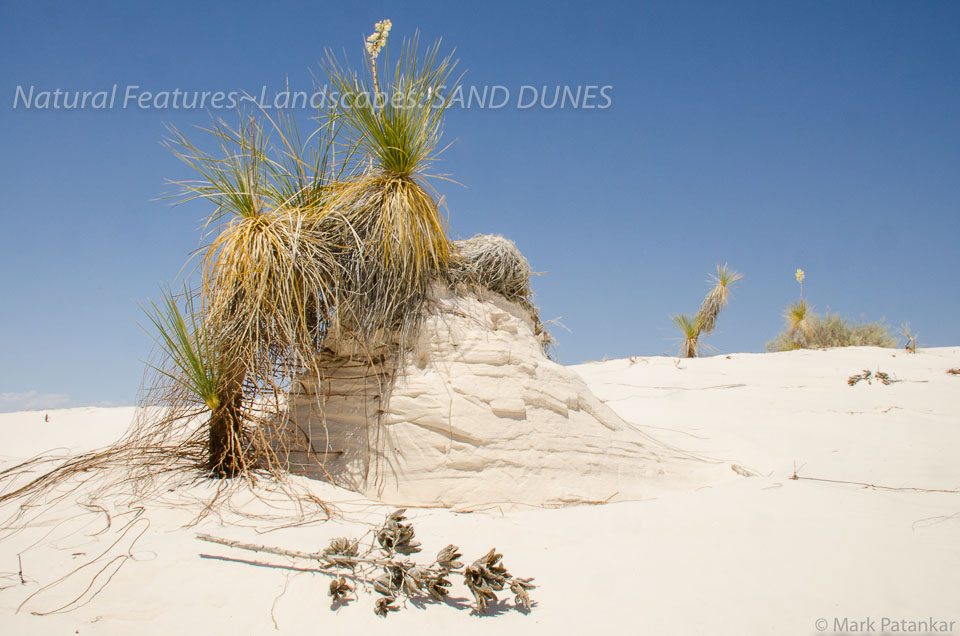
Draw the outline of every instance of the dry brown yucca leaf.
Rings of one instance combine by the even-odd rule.
[[[326,555],[332,555],[354,557],[359,554],[359,540],[355,539],[351,539],[344,537],[338,537],[331,540],[330,545],[322,552]]]
[[[396,591],[396,589],[389,575],[385,575],[376,579],[373,583],[374,590],[384,596],[393,597]]]
[[[534,578],[521,579],[523,578],[512,578],[510,581],[510,591],[515,594],[515,602],[518,606],[522,606],[529,611],[531,602],[527,590],[536,588],[531,582]]]
[[[448,570],[453,570],[461,568],[464,565],[458,560],[462,555],[459,551],[458,546],[450,544],[438,552],[437,559],[436,561],[439,566]]]
[[[353,588],[347,583],[345,578],[339,576],[339,578],[332,580],[329,587],[329,594],[335,602],[346,600],[348,593],[352,592]]]
[[[396,600],[392,597],[385,597],[377,599],[374,610],[376,614],[385,618],[390,611],[397,611],[399,610],[398,606],[391,604]]]
[[[377,540],[383,550],[389,554],[396,553],[407,555],[421,551],[420,542],[414,540],[415,532],[412,524],[401,523],[406,519],[403,508],[390,514],[377,532]]]
[[[445,578],[445,572],[441,571],[440,573],[431,578],[427,579],[426,584],[426,591],[436,600],[442,600],[449,592],[449,587],[451,586],[451,582]]]

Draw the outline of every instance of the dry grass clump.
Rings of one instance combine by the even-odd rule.
[[[527,260],[512,241],[500,235],[490,234],[480,234],[471,238],[453,242],[458,254],[449,267],[449,277],[453,284],[473,286],[500,294],[512,302],[529,303],[532,297],[532,291],[530,286],[531,268]]]
[[[901,332],[906,340],[905,349],[909,352],[914,354],[917,352],[918,342],[918,333],[912,331],[909,323],[904,323],[901,327]]]
[[[533,318],[535,332],[545,353],[554,342],[539,316],[539,311],[533,300],[533,294],[530,283],[532,270],[528,261],[513,241],[497,234],[478,234],[468,239],[454,241],[455,257],[451,260],[447,273],[448,282],[456,287],[464,287],[475,291],[496,293],[528,310]]]
[[[893,348],[898,346],[898,341],[891,333],[889,327],[881,321],[859,323],[850,321],[828,311],[822,316],[815,313],[803,302],[803,307],[792,306],[787,313],[787,328],[765,347],[771,352],[792,350],[854,346],[872,346]]]

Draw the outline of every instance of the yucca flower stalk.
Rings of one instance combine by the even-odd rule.
[[[377,99],[379,99],[379,84],[377,64],[377,58],[381,49],[386,46],[388,36],[393,24],[389,19],[385,19],[375,24],[375,32],[366,38],[365,46],[371,70],[372,79]]]
[[[705,297],[697,314],[697,318],[701,326],[701,333],[705,335],[712,333],[715,329],[717,319],[720,313],[726,306],[731,296],[731,288],[744,277],[741,274],[729,268],[727,264],[716,267],[716,275],[711,275],[709,282],[713,285]]]
[[[798,268],[795,273],[795,277],[800,286],[800,300],[803,301],[803,282],[805,278],[805,273],[803,269]]]
[[[689,358],[698,357],[701,348],[700,337],[702,330],[702,324],[699,316],[691,316],[684,314],[671,316],[671,321],[679,330],[682,338],[679,353],[680,357]]]

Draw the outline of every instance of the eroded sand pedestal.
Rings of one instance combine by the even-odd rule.
[[[552,504],[644,498],[666,485],[679,486],[706,466],[679,451],[673,451],[628,424],[592,394],[577,373],[548,359],[542,351],[528,310],[491,292],[483,298],[437,286],[433,291],[433,305],[415,342],[400,364],[339,350],[339,362],[326,365],[318,394],[316,381],[304,380],[299,394],[290,397],[291,419],[308,434],[314,453],[292,455],[290,469],[345,486],[373,498],[400,505],[468,506],[493,503]]]

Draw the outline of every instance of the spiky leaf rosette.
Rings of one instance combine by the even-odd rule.
[[[163,290],[161,307],[151,301],[150,308],[142,307],[159,334],[158,343],[166,357],[167,366],[155,365],[154,370],[181,387],[186,395],[190,395],[203,402],[210,411],[216,411],[220,405],[218,394],[222,384],[224,363],[229,356],[229,351],[221,351],[209,329],[204,316],[196,307],[193,293],[184,287],[182,297],[185,309],[181,311],[178,301],[169,290]]]
[[[703,300],[697,316],[700,321],[702,334],[711,334],[715,329],[717,319],[720,313],[728,303],[733,285],[742,279],[742,275],[725,265],[716,267],[716,275],[711,275],[708,282],[713,285]]]
[[[358,75],[328,52],[325,70],[334,88],[340,93],[338,123],[347,144],[356,146],[360,155],[371,158],[376,168],[385,172],[407,177],[422,176],[442,151],[439,146],[442,133],[442,118],[458,83],[452,76],[456,63],[450,55],[441,59],[439,41],[420,54],[419,38],[416,34],[412,39],[404,42],[399,59],[392,65],[388,52],[380,59],[388,74],[383,82],[375,85],[373,76],[378,66],[373,66],[371,76],[366,77]]]
[[[796,303],[789,305],[786,310],[784,316],[787,322],[788,330],[794,338],[799,341],[809,329],[812,312],[806,300],[801,300]]]
[[[697,357],[700,350],[700,345],[699,340],[702,329],[702,324],[697,316],[691,316],[684,314],[671,316],[671,322],[679,329],[682,339],[679,354],[681,357],[690,358]]]

